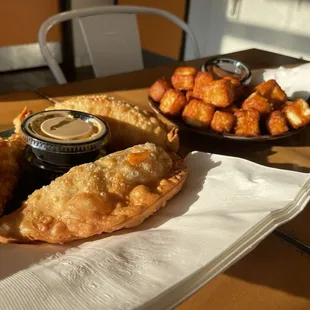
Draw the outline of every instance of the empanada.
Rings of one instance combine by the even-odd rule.
[[[111,149],[115,151],[136,145],[148,142],[153,143],[164,148],[164,149],[177,152],[179,148],[179,144],[178,129],[175,127],[169,131],[166,125],[149,111],[143,110],[138,107],[105,95],[92,95],[88,96],[81,96],[70,99],[66,101],[57,103],[53,106],[48,108],[47,110],[54,110],[65,109],[81,111],[102,117],[109,124],[111,131],[111,141],[110,145]]]
[[[14,119],[15,131],[13,135],[6,139],[0,138],[0,216],[4,209],[5,205],[11,197],[13,189],[14,189],[18,181],[20,175],[21,169],[21,159],[25,144],[19,135],[20,131],[20,125],[23,119],[28,116],[31,112],[25,108],[19,116]]]
[[[169,153],[151,143],[147,143],[111,154],[94,162],[74,167],[68,172],[30,195],[18,210],[0,219],[0,242],[28,242],[39,240],[54,243],[62,243],[84,238],[105,232],[112,232],[119,229],[137,226],[160,208],[182,188],[187,176],[187,169],[182,159],[174,153]]]

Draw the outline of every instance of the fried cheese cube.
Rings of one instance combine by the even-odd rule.
[[[196,127],[201,127],[208,128],[210,125],[213,115],[215,111],[215,107],[213,105],[207,104],[202,101],[197,99],[192,99],[186,106],[183,111],[182,116],[185,122],[190,125]]]
[[[213,105],[217,107],[224,108],[230,105],[233,101],[234,97],[234,93],[233,89],[232,84],[229,80],[222,79],[220,80],[216,80],[211,82],[203,88],[202,95],[202,100],[206,103],[212,104]]]
[[[286,101],[282,104],[282,108],[280,109],[279,110],[283,112],[285,107],[286,107],[294,103],[294,101],[286,100],[288,101]]]
[[[180,67],[175,70],[175,71],[171,78],[172,84],[175,89],[182,90],[192,90],[194,86],[194,82],[197,72],[196,68],[192,67]]]
[[[231,81],[231,82],[234,88],[235,87],[240,87],[241,85],[240,80],[237,78],[230,76],[225,76],[223,79]]]
[[[255,90],[259,93],[264,97],[268,99],[268,101],[272,103],[274,105],[274,109],[277,109],[281,107],[281,103],[282,105],[286,99],[287,101],[287,97],[285,93],[278,84],[275,80],[269,80],[267,81],[262,83],[255,87]]]
[[[193,97],[198,99],[202,99],[202,96],[203,88],[207,85],[214,80],[214,79],[211,73],[207,72],[198,72],[195,78],[193,92]]]
[[[304,100],[300,98],[291,103],[286,103],[283,109],[283,112],[287,120],[292,127],[296,129],[304,126],[310,123],[310,109],[308,103]]]
[[[274,136],[275,135],[279,135],[284,133],[288,131],[289,130],[285,116],[281,111],[277,110],[271,112],[266,121],[266,126],[270,134]]]
[[[219,110],[215,112],[213,118],[211,122],[211,128],[215,131],[221,133],[227,132],[227,133],[231,132],[235,124],[236,117],[231,113],[227,112],[219,111]]]
[[[165,92],[172,87],[171,83],[164,77],[155,81],[152,85],[149,90],[149,96],[156,102],[160,102]]]
[[[185,96],[181,91],[173,89],[168,89],[165,93],[160,101],[159,109],[165,114],[167,115],[176,116],[180,114],[185,106],[187,102]]]
[[[185,96],[186,96],[187,103],[188,102],[190,102],[193,98],[194,100],[193,91],[191,90],[189,91],[187,91]]]
[[[260,114],[261,116],[266,115],[271,113],[272,107],[268,100],[260,94],[258,92],[254,92],[243,102],[241,108],[244,110],[252,109],[256,109]]]
[[[223,78],[223,79],[231,81],[232,86],[234,90],[234,100],[236,100],[242,96],[243,92],[243,86],[238,78],[233,77],[229,76],[227,76]]]
[[[240,110],[236,112],[235,111],[236,120],[235,133],[236,135],[245,136],[257,136],[260,134],[260,130],[259,125],[260,116],[259,112],[255,109],[250,109],[248,110]]]
[[[228,106],[228,107],[220,109],[220,111],[226,112],[234,114],[235,112],[239,110],[238,106],[236,104],[232,104]]]
[[[283,107],[284,109],[284,107],[289,105],[295,102],[293,101],[288,100],[284,102]]]

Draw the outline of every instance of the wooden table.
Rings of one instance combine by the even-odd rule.
[[[280,228],[276,233],[269,236],[252,252],[232,267],[199,290],[191,297],[180,305],[177,309],[310,309],[310,288],[308,283],[310,276],[310,261],[309,257],[310,235],[309,223],[310,219],[310,206],[294,219]],[[25,106],[35,111],[42,110],[53,103],[43,97],[43,93],[54,100],[61,101],[77,95],[107,93],[147,108],[147,89],[155,79],[165,75],[169,76],[180,63],[173,65],[149,69],[130,73],[44,88],[31,92],[12,93],[0,97],[0,132],[12,127],[11,121],[21,110]],[[242,157],[265,165],[299,171],[310,172],[310,133],[309,128],[296,136],[275,142],[254,144],[230,142],[224,142],[209,138],[202,145],[200,137],[189,136],[187,133],[181,132],[181,141],[184,153],[194,149],[199,150]],[[283,65],[293,65],[302,63],[302,60],[254,49],[238,52],[226,55],[248,63],[254,69],[276,67]],[[206,59],[200,59],[186,63],[199,68]]]

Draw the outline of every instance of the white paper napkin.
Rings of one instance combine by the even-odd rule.
[[[177,289],[179,283],[196,272],[207,268],[219,260],[218,255],[230,249],[253,227],[294,201],[295,197],[303,190],[301,197],[310,196],[305,191],[309,178],[308,174],[279,170],[265,167],[237,158],[194,152],[185,159],[189,168],[189,177],[183,190],[162,209],[137,228],[104,235],[82,242],[77,242],[67,245],[0,245],[0,310],[13,309],[33,310],[38,309],[135,309],[141,307],[160,309],[167,307],[167,299],[170,306],[177,302],[167,295],[166,304],[160,297],[171,288]],[[307,199],[299,200],[298,212],[304,208]],[[152,303],[155,297],[159,298],[156,304]],[[178,296],[185,296],[186,290]]]
[[[256,71],[253,75],[252,82],[255,85],[267,80],[274,79],[286,93],[288,97],[293,99],[302,98],[307,101],[310,96],[310,62],[293,68],[288,68],[280,67],[276,69],[268,69],[260,71]]]

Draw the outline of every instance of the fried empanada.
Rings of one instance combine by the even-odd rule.
[[[10,137],[11,138],[5,139],[0,138],[0,216],[4,209],[5,205],[11,197],[12,192],[16,185],[19,177],[20,171],[20,159],[24,148],[24,144],[18,135],[15,134]]]
[[[20,115],[15,118],[13,122],[15,126],[15,133],[7,139],[0,138],[0,216],[3,211],[6,204],[11,197],[13,191],[18,181],[20,175],[21,169],[21,159],[22,155],[25,145],[24,141],[20,138],[20,125],[23,119],[32,113],[25,108]]]
[[[182,159],[174,153],[169,153],[151,143],[147,143],[111,154],[94,162],[74,167],[68,172],[30,195],[18,210],[0,219],[0,242],[29,242],[37,240],[53,243],[62,243],[85,238],[105,232],[112,232],[124,228],[137,226],[159,209],[170,199],[180,191],[187,177],[187,169]]]
[[[66,101],[57,103],[53,106],[48,108],[47,110],[55,110],[64,109],[75,110],[93,114],[103,118],[108,124],[111,130],[111,136],[110,149],[114,151],[124,149],[139,144],[150,142],[162,147],[167,150],[177,152],[179,148],[179,144],[178,129],[174,127],[169,131],[166,125],[156,117],[153,113],[139,108],[123,101],[103,95],[91,95],[89,96],[81,96],[70,99]]]

